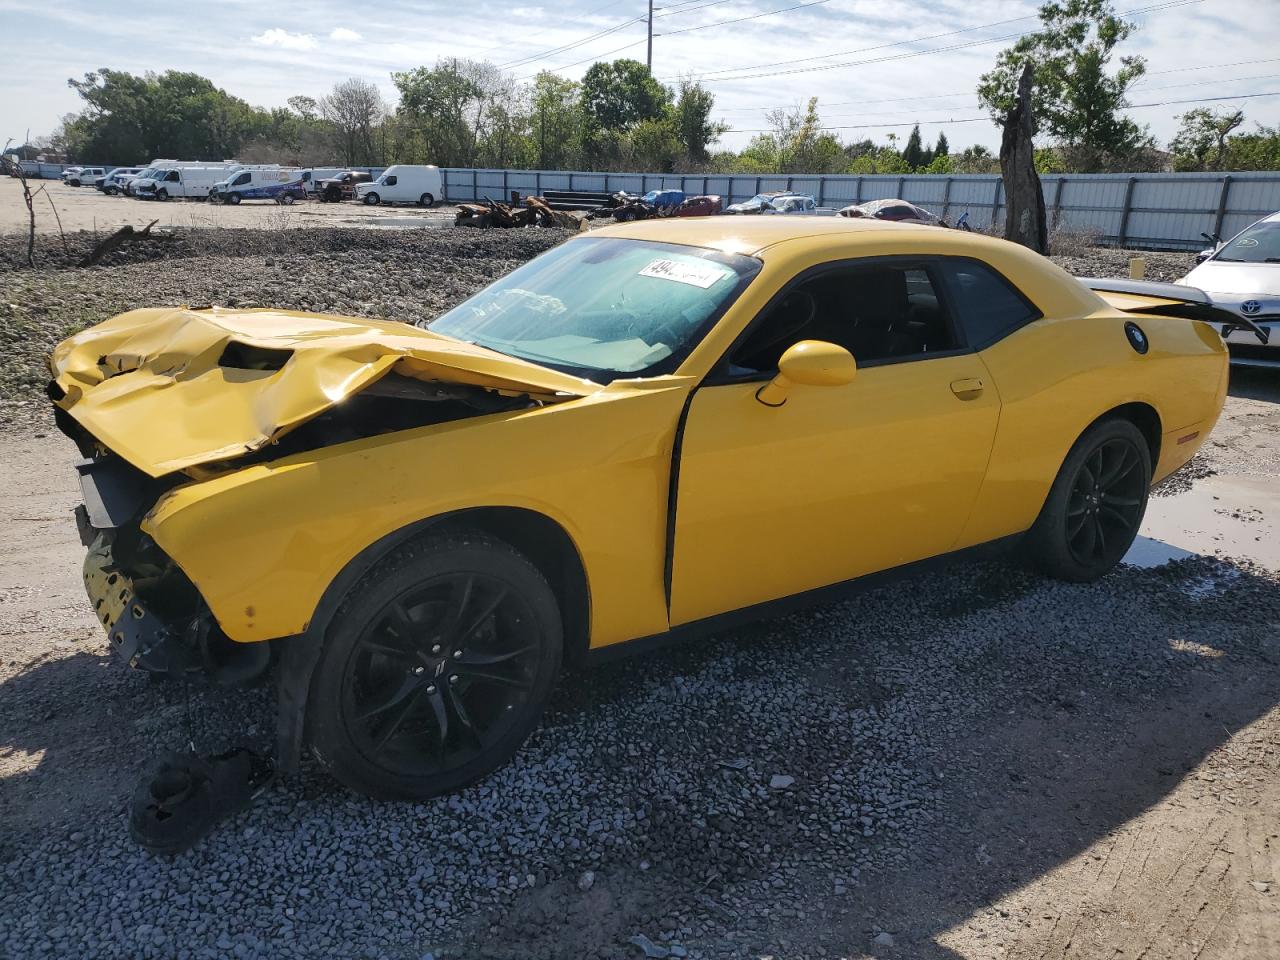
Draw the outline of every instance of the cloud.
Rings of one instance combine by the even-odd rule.
[[[359,41],[363,38],[358,32],[344,27],[338,27],[333,30],[330,35],[330,40],[352,42]]]
[[[273,46],[291,50],[310,50],[316,46],[316,39],[310,34],[291,33],[281,28],[273,28],[251,38],[253,43],[265,46]]]

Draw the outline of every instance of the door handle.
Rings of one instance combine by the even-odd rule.
[[[961,400],[971,400],[980,396],[984,389],[984,381],[980,378],[967,378],[951,382],[950,387],[953,393]]]

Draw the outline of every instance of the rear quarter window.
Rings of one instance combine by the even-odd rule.
[[[959,324],[970,347],[980,349],[990,345],[1022,326],[1041,317],[1041,312],[1008,280],[992,268],[975,260],[945,259],[938,264],[955,322]]]

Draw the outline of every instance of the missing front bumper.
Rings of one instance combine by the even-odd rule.
[[[85,588],[97,618],[105,630],[116,654],[132,667],[158,672],[170,669],[169,657],[161,655],[168,651],[174,632],[139,599],[131,579],[114,564],[107,533],[99,533],[91,540],[84,565]]]

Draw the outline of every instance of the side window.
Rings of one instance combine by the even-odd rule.
[[[251,175],[248,171],[240,173],[233,182],[233,185],[243,185],[249,183],[251,179]]]
[[[937,265],[944,280],[956,320],[965,332],[968,343],[975,348],[985,347],[1015,329],[1041,316],[1040,312],[1002,276],[984,265],[972,260],[944,259]]]
[[[786,348],[803,339],[833,342],[848,349],[859,364],[919,359],[960,346],[929,270],[918,264],[882,264],[831,270],[797,284],[767,308],[745,340],[734,351],[730,358],[731,375],[773,371]]]
[[[396,185],[397,181],[397,176],[393,175],[389,176],[385,179],[385,185],[390,186]]]
[[[180,177],[178,171],[170,171],[165,177],[165,182],[179,182]]]

